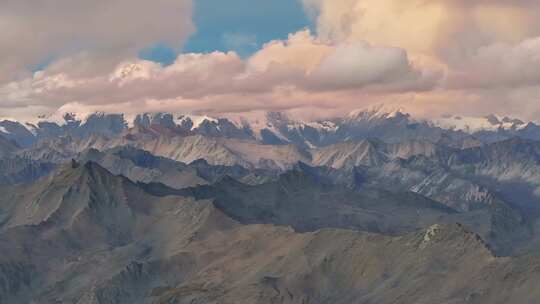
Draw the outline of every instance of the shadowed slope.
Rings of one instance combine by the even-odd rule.
[[[460,225],[434,225],[420,231],[408,216],[413,216],[413,209],[422,211],[413,218],[422,223],[455,213],[446,207],[413,194],[398,197],[389,193],[376,191],[359,194],[319,182],[300,172],[285,173],[275,182],[249,187],[227,177],[216,185],[179,190],[157,185],[136,184],[121,176],[115,176],[95,163],[80,164],[73,162],[34,184],[3,189],[8,195],[0,201],[2,221],[0,233],[0,303],[77,303],[81,304],[130,303],[236,303],[382,303],[491,303],[534,303],[539,295],[536,283],[540,277],[540,261],[533,258],[496,258],[479,236]],[[414,231],[400,236],[389,236],[335,229],[310,230],[328,226],[339,226],[337,219],[360,229],[366,220],[378,222],[376,231],[395,232],[402,229]],[[309,233],[298,233],[289,228],[258,224],[263,222],[294,226]],[[395,224],[386,221],[390,216],[405,216]],[[204,197],[215,198],[214,205]],[[230,214],[245,226],[224,214]],[[322,210],[329,216],[320,216]]]

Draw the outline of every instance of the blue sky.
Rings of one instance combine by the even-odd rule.
[[[215,51],[235,51],[243,57],[248,56],[256,51],[265,43],[272,40],[286,38],[289,34],[306,27],[312,27],[299,0],[229,0],[225,1],[207,0],[195,0],[193,20],[196,26],[197,30],[190,38],[182,51],[201,53]],[[139,54],[141,58],[158,62],[166,65],[172,63],[178,53],[162,43],[143,50]]]

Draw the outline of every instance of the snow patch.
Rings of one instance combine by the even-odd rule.
[[[33,136],[37,136],[38,132],[38,128],[34,125],[30,123],[25,123],[25,127]]]
[[[452,129],[472,133],[480,131],[496,131],[500,129],[505,130],[519,130],[525,128],[526,124],[520,120],[507,118],[494,115],[483,117],[447,116],[431,120],[437,126],[444,129]]]
[[[107,114],[104,112],[95,112],[84,116],[81,120],[79,120],[81,126],[86,124],[90,118],[104,118]],[[71,120],[67,120],[65,121],[72,122],[77,122],[77,119],[73,119]]]
[[[71,123],[79,121],[78,118],[80,114],[69,112],[64,112],[60,110],[52,114],[47,116],[39,116],[37,121],[35,122],[38,123],[52,123],[57,125],[61,127],[66,125],[69,123]]]
[[[442,227],[442,226],[438,224],[432,225],[434,226],[429,227],[424,235],[422,242],[420,246],[421,249],[425,249],[431,242],[437,234],[441,231]]]
[[[355,110],[349,113],[348,118],[351,120],[362,120],[369,121],[383,119],[389,119],[397,117],[401,115],[405,115],[410,116],[403,107],[393,106],[382,104],[371,107],[362,109]]]
[[[305,125],[313,128],[319,131],[332,132],[333,132],[337,131],[338,127],[334,122],[328,121],[324,121],[320,122],[313,122],[305,123]]]
[[[182,125],[182,123],[188,119],[193,123],[191,130],[192,131],[200,127],[205,121],[208,122],[215,123],[217,124],[219,122],[218,119],[213,118],[205,115],[201,116],[195,115],[179,115],[175,116],[174,121],[176,125]]]

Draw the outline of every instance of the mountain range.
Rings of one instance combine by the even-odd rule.
[[[244,116],[214,118],[205,116],[165,113],[141,114],[129,119],[123,114],[94,113],[81,117],[75,113],[57,113],[50,117],[41,117],[32,123],[9,120],[0,120],[0,136],[12,141],[23,147],[28,147],[40,140],[68,135],[82,140],[97,134],[110,137],[123,133],[132,128],[137,127],[159,132],[167,131],[179,135],[194,135],[251,140],[270,145],[291,144],[306,148],[320,147],[345,141],[375,138],[388,142],[401,142],[405,140],[429,140],[433,142],[443,141],[459,147],[467,147],[516,137],[535,140],[540,140],[540,126],[533,122],[526,123],[518,119],[491,115],[479,117],[445,116],[433,119],[416,118],[402,110],[381,105],[370,108],[354,111],[344,117],[308,122],[296,120],[281,112],[267,112],[254,117]]]
[[[540,125],[492,115],[481,118],[447,116],[431,120],[416,118],[400,109],[377,107],[352,112],[345,117],[312,122],[297,121],[282,113],[268,113],[258,118],[232,117],[225,118],[161,113],[138,115],[128,122],[125,115],[96,113],[83,118],[70,112],[42,118],[33,123],[3,120],[0,126],[0,303],[67,303],[90,304],[119,303],[438,303],[537,303],[540,296],[536,287],[540,274]]]

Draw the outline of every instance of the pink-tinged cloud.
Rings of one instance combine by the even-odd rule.
[[[536,16],[540,5],[539,1],[524,0],[360,0],[303,0],[306,7],[312,14],[316,20],[319,35],[324,39],[343,41],[348,40],[366,40],[374,44],[400,47],[412,52],[436,53],[449,59],[453,57],[466,55],[468,50],[498,42],[514,43],[524,39],[540,35],[540,19]]]
[[[71,29],[63,28],[65,18],[46,8],[40,17],[24,9],[30,2],[9,0],[0,4],[0,25],[0,29],[14,26],[21,35],[20,41],[2,36],[0,41],[7,48],[0,48],[0,68],[34,59],[61,46],[70,45],[75,32],[96,43],[91,47],[82,47],[53,62],[46,70],[27,77],[9,76],[10,83],[0,84],[0,116],[33,117],[57,110],[127,112],[157,111],[227,113],[266,110],[284,110],[308,113],[312,116],[327,116],[374,103],[398,104],[410,111],[423,116],[435,116],[447,113],[482,115],[490,113],[540,119],[540,19],[535,15],[540,9],[539,1],[516,0],[302,0],[317,24],[316,35],[306,30],[291,34],[288,39],[271,41],[250,57],[244,60],[234,53],[181,54],[173,65],[165,67],[135,58],[132,50],[157,40],[181,43],[192,30],[190,18],[191,1],[163,0],[150,4],[139,1],[128,1],[135,11],[116,11],[114,21],[108,13],[94,18],[79,16],[81,22]],[[108,5],[117,10],[126,0],[98,1],[81,6],[91,12]],[[48,29],[34,41],[29,40],[30,27],[17,21],[34,19],[34,25]],[[75,16],[82,15],[77,5],[70,5]],[[112,27],[101,40],[105,25]],[[19,51],[21,60],[10,60]],[[97,21],[101,22],[95,28],[87,25]]]
[[[123,63],[108,73],[91,77],[79,77],[59,71],[57,66],[35,74],[32,79],[12,83],[0,89],[2,99],[12,101],[12,106],[49,107],[53,110],[67,104],[123,110],[123,105],[130,104],[152,110],[164,104],[197,110],[220,109],[224,111],[245,111],[265,109],[281,109],[285,110],[308,105],[320,99],[313,95],[336,92],[383,94],[389,92],[404,92],[429,90],[435,86],[441,75],[438,71],[425,70],[410,62],[404,49],[375,47],[363,42],[332,44],[319,41],[306,30],[293,35],[286,41],[278,41],[270,43],[252,57],[244,60],[234,53],[181,54],[172,65],[165,67],[145,60],[134,60]],[[305,50],[318,54],[304,61],[296,59],[302,55],[306,56]],[[339,100],[332,99],[334,106],[343,106]]]
[[[536,86],[540,85],[540,37],[528,39],[514,45],[506,43],[498,43],[477,49],[474,53],[464,60],[460,66],[455,68],[449,76],[448,82],[449,88],[484,88],[519,87]]]

